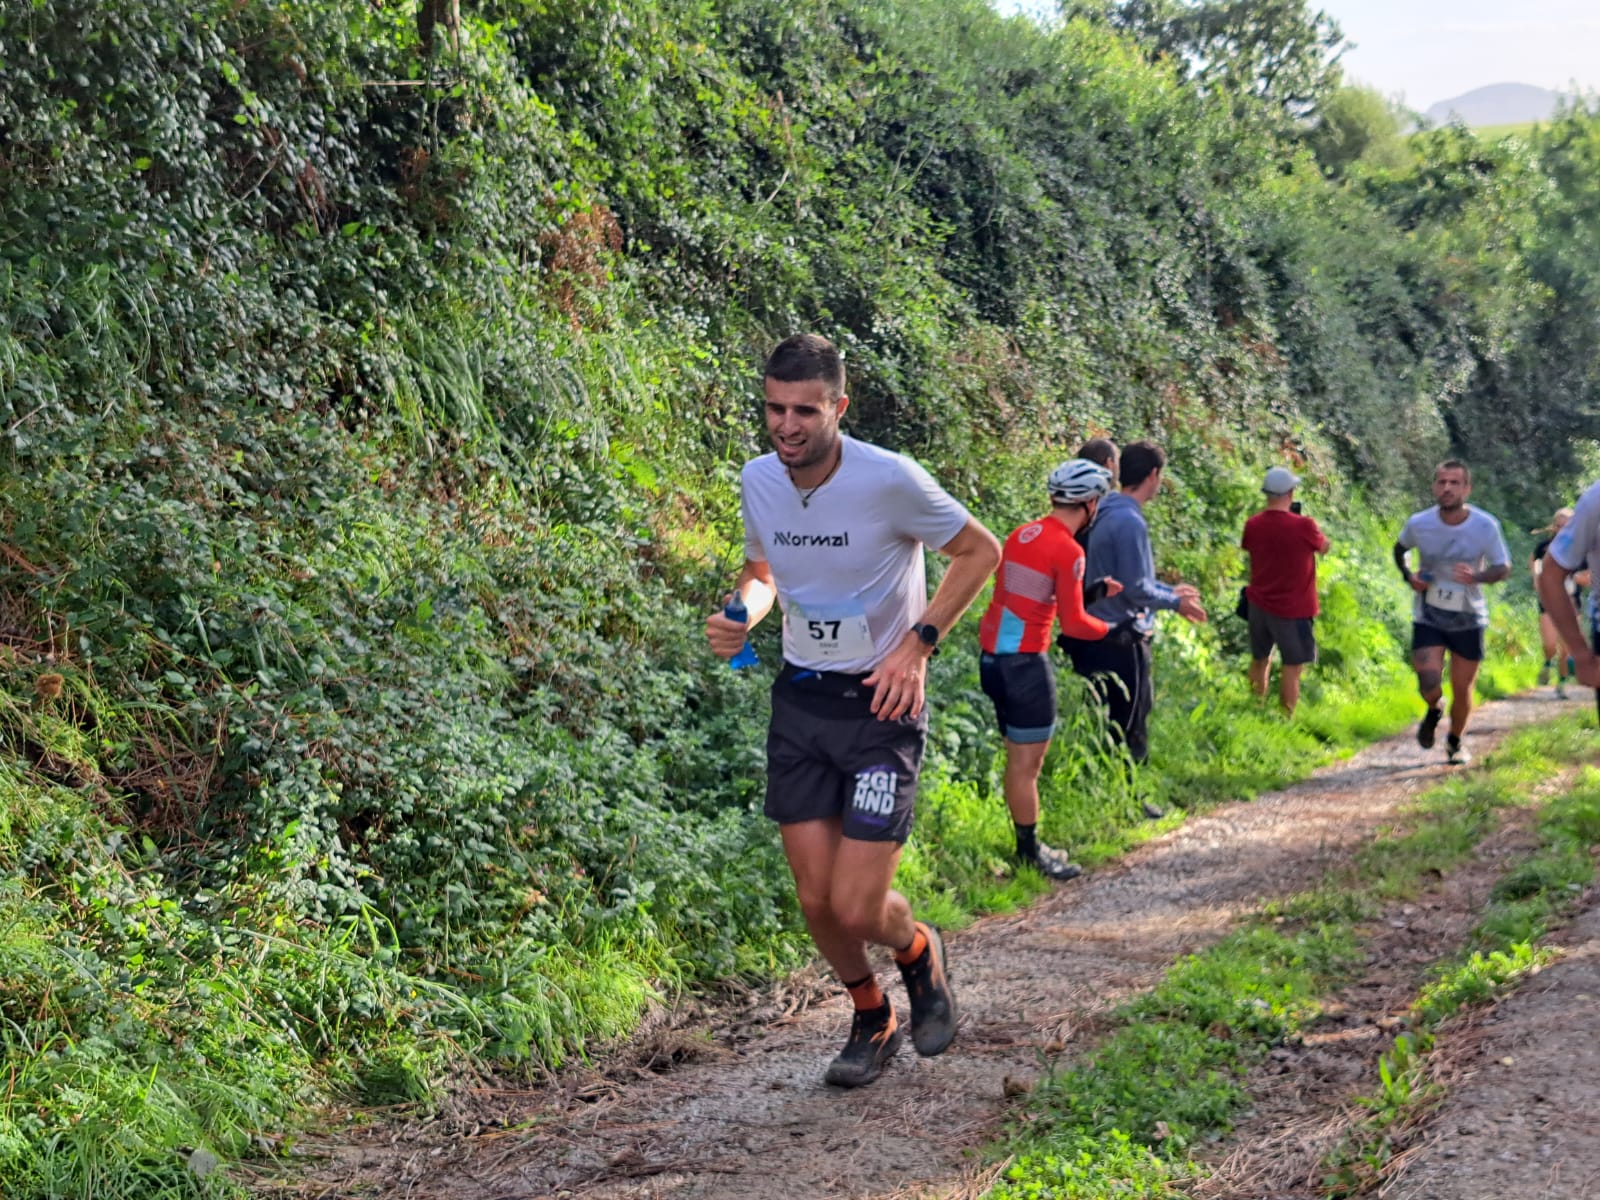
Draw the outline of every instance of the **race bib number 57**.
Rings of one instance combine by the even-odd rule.
[[[875,648],[865,612],[860,610],[831,609],[826,611],[796,611],[785,624],[794,649],[802,660],[834,662],[857,661],[873,657]]]

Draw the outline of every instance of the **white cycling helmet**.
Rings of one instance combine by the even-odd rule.
[[[1082,458],[1065,461],[1052,471],[1047,481],[1047,490],[1052,501],[1059,504],[1084,504],[1104,496],[1111,490],[1111,474],[1106,468]]]

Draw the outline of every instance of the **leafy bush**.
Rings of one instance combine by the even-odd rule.
[[[1243,695],[1238,628],[1175,629],[1162,646],[1156,769],[1130,776],[1092,707],[1070,687],[1046,785],[1047,835],[1107,854],[1147,797],[1191,802],[1265,787],[1405,717],[1404,620],[1384,549],[1417,468],[1473,433],[1498,381],[1531,413],[1543,396],[1508,383],[1556,325],[1527,317],[1549,298],[1592,191],[1582,113],[1532,159],[1441,135],[1420,145],[1414,170],[1330,186],[1255,102],[1189,87],[1139,33],[1085,17],[1042,29],[971,0],[935,6],[913,0],[490,0],[422,52],[413,5],[38,0],[0,12],[0,279],[0,648],[0,857],[8,874],[0,997],[19,1080],[0,1115],[0,1172],[15,1195],[219,1194],[221,1175],[190,1169],[177,1147],[233,1157],[295,1105],[333,1087],[370,1098],[418,1099],[453,1053],[540,1071],[628,1027],[664,989],[790,968],[808,952],[779,850],[760,818],[762,692],[708,659],[698,627],[737,564],[737,465],[757,449],[755,366],[774,336],[807,326],[835,334],[850,361],[853,431],[915,454],[995,528],[1035,515],[1041,474],[1089,432],[1165,439],[1177,487],[1152,513],[1163,564],[1222,597],[1238,583],[1237,532],[1268,460],[1300,463],[1337,549],[1325,569],[1328,660],[1291,727]],[[904,869],[916,901],[951,918],[1021,902],[1040,882],[997,877],[1008,842],[969,623],[933,672],[938,705],[921,829]],[[1529,458],[1587,428],[1590,382],[1565,372],[1560,421],[1518,425]]]

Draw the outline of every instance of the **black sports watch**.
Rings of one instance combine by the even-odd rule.
[[[938,646],[940,639],[940,631],[936,626],[930,623],[914,624],[911,630],[916,633],[923,644],[931,648],[933,656],[938,653]]]

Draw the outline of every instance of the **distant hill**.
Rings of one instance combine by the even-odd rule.
[[[1425,117],[1432,125],[1442,125],[1458,119],[1470,127],[1520,124],[1549,119],[1566,97],[1561,93],[1527,84],[1503,83],[1475,89],[1458,97],[1438,102],[1426,110]]]

